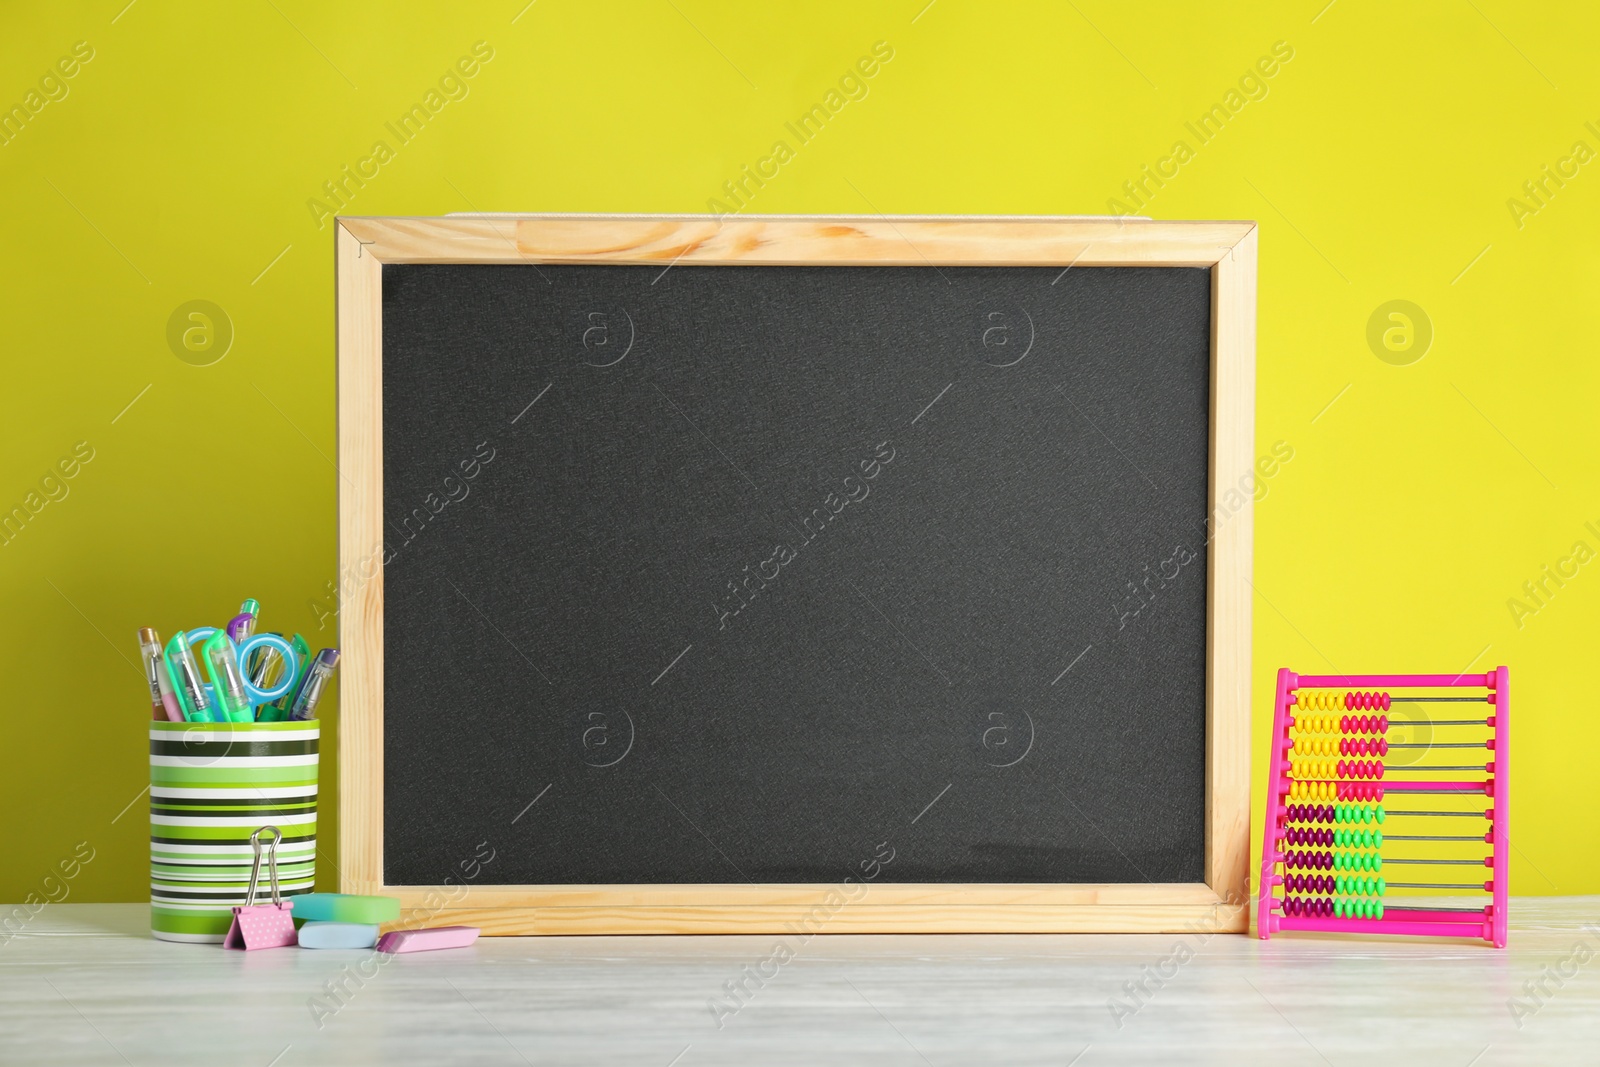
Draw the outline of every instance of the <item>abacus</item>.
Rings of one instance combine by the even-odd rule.
[[[1509,669],[1503,666],[1485,675],[1298,675],[1287,669],[1278,670],[1258,907],[1258,934],[1263,940],[1282,930],[1484,938],[1498,948],[1507,943]],[[1481,908],[1385,906],[1389,889],[1487,893],[1491,899]],[[1415,723],[1390,718],[1390,711],[1415,704],[1487,705],[1481,719],[1464,707],[1459,718],[1423,718],[1431,732],[1437,727],[1447,740],[1415,741]],[[1488,868],[1490,877],[1481,882],[1411,881],[1409,868]],[[1478,858],[1405,855],[1398,852],[1458,851],[1473,841],[1489,845],[1488,855]],[[1471,749],[1485,752],[1484,762],[1472,763]],[[1413,740],[1389,740],[1390,731]],[[1399,868],[1401,881],[1386,880]]]

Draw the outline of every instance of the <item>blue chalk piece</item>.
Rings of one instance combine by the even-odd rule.
[[[374,924],[351,923],[332,921],[307,921],[299,928],[298,937],[300,947],[316,949],[362,949],[374,947],[379,937],[379,926]]]

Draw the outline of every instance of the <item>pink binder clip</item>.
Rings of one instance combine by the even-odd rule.
[[[277,845],[283,835],[276,826],[263,826],[250,836],[254,858],[245,906],[232,907],[234,917],[223,943],[225,948],[252,950],[293,946],[297,944],[297,935],[292,919],[292,901],[281,900],[275,856]],[[270,905],[255,905],[262,856],[261,833],[271,830],[273,837],[268,847],[268,864],[272,901]]]

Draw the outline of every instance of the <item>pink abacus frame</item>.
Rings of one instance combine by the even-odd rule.
[[[1509,791],[1509,669],[1502,666],[1487,674],[1454,675],[1298,675],[1286,668],[1278,670],[1257,915],[1258,937],[1265,939],[1282,930],[1484,938],[1496,947],[1505,947],[1507,936],[1507,886]],[[1481,914],[1399,906],[1384,907],[1381,919],[1288,914],[1274,889],[1285,885],[1286,877],[1277,866],[1286,863],[1285,840],[1288,819],[1285,800],[1293,782],[1290,776],[1291,729],[1294,724],[1297,690],[1329,687],[1436,688],[1477,688],[1487,690],[1488,757],[1482,781],[1382,781],[1384,771],[1382,762],[1340,761],[1337,788],[1339,798],[1383,799],[1383,795],[1436,792],[1450,788],[1469,796],[1479,791],[1489,801],[1485,815],[1490,827],[1485,839],[1493,851],[1485,864],[1492,872],[1483,889],[1492,895]],[[1346,707],[1356,712],[1388,705],[1389,693],[1348,693]],[[1361,704],[1363,698],[1381,698],[1382,704]],[[1343,779],[1376,777],[1371,784]]]

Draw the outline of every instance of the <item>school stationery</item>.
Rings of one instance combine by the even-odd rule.
[[[254,634],[255,615],[250,613],[241,613],[228,622],[225,629],[229,638],[236,642],[242,642]]]
[[[281,894],[296,901],[314,886],[316,874],[320,723],[226,723],[150,722],[149,726],[149,871],[151,928],[154,937],[168,941],[221,943],[233,921],[232,906],[245,904],[252,866],[249,832],[268,823],[279,827],[285,835],[275,850]]]
[[[180,630],[169,641],[166,647],[164,657],[185,720],[191,722],[211,722],[220,721],[215,714],[211,695],[202,681],[199,669],[185,632]]]
[[[304,720],[312,718],[316,706],[320,700],[324,687],[336,668],[340,655],[338,649],[324,648],[317,655],[295,697],[288,717],[292,720]]]
[[[138,630],[141,656],[150,690],[153,721],[183,721],[183,715],[168,677],[159,636],[155,629],[147,627]]]
[[[286,661],[282,677],[288,680],[289,687],[284,696],[260,709],[257,720],[265,722],[286,720],[295,695],[305,678],[310,661],[309,644],[302,635],[295,633],[291,642],[293,653],[292,661]]]
[[[479,936],[479,928],[467,926],[451,926],[425,929],[393,931],[383,935],[377,943],[378,951],[388,954],[393,954],[467,947],[473,944]]]
[[[224,645],[232,648],[232,662],[237,665],[259,650],[272,649],[285,658],[294,656],[293,647],[279,635],[267,633],[256,634],[235,647],[225,633],[208,626],[184,632],[185,641],[188,646],[200,644],[213,680],[211,684],[202,683],[202,689],[210,702],[210,708],[215,718],[194,721],[247,722],[254,720],[253,707],[281,698],[288,692],[290,681],[286,672],[270,687],[257,686],[239,670],[237,681],[225,680],[221,686],[216,684],[218,670],[227,678],[229,654]],[[242,703],[249,706],[251,714],[243,715],[235,710],[240,700],[235,694],[236,689],[242,693]],[[224,696],[218,697],[218,689],[226,691]],[[210,656],[216,656],[216,662],[212,664]]]
[[[207,666],[212,682],[212,689],[222,716],[229,722],[249,722],[254,720],[252,704],[246,689],[247,684],[239,664],[237,651],[233,641],[228,634],[219,631],[206,640],[201,650],[202,658]]]
[[[374,947],[379,940],[380,928],[377,924],[330,921],[307,921],[300,926],[298,932],[298,943],[301,948],[314,949],[365,949]]]
[[[1281,668],[1277,680],[1257,922],[1261,939],[1286,930],[1480,938],[1502,948],[1507,938],[1509,763],[1509,671],[1503,666],[1483,675],[1299,675]],[[1408,906],[1390,890],[1419,890],[1442,894],[1488,894],[1486,902],[1474,907]]]
[[[296,944],[297,937],[292,918],[293,901],[284,901],[280,895],[275,851],[282,835],[276,826],[268,825],[256,830],[250,837],[254,857],[245,905],[233,907],[233,921],[223,942],[224,947],[251,950],[284,947]],[[273,835],[267,854],[272,903],[268,905],[255,905],[262,855],[261,834],[270,830]]]
[[[400,901],[395,897],[333,893],[309,893],[297,898],[296,917],[309,921],[329,921],[364,924],[377,924],[396,921],[400,915]]]

